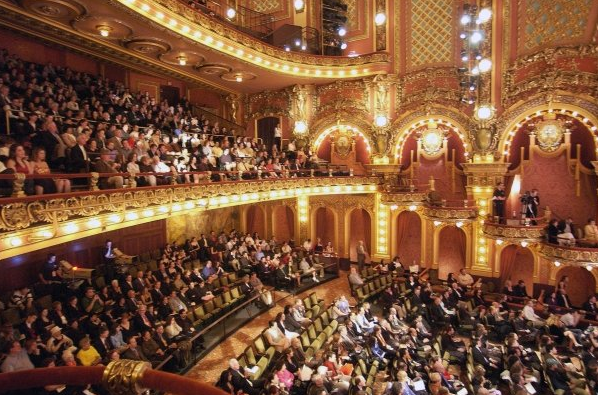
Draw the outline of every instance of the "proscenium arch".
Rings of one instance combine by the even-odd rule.
[[[578,113],[582,118],[587,118],[589,122],[595,126],[598,126],[598,118],[596,115],[584,108],[573,104],[565,103],[559,101],[559,102],[546,103],[526,109],[522,109],[513,119],[510,123],[508,123],[504,129],[500,131],[500,135],[498,147],[498,152],[501,153],[501,157],[503,157],[502,153],[505,151],[505,143],[509,140],[510,132],[515,129],[517,124],[525,120],[526,117],[534,115],[539,111],[543,111],[552,110],[556,113],[561,110],[565,110]],[[510,110],[515,112],[520,110],[521,105]]]
[[[399,158],[403,144],[412,132],[416,125],[420,126],[424,125],[430,120],[440,121],[444,124],[449,124],[456,131],[464,145],[465,151],[470,154],[472,153],[472,144],[467,137],[468,136],[468,132],[465,126],[451,117],[440,115],[430,114],[432,115],[425,115],[419,116],[411,120],[396,133],[393,138],[393,145],[392,154],[394,157],[395,162],[397,162]],[[400,122],[396,122],[392,125],[399,123]]]

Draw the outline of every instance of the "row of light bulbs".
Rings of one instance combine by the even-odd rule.
[[[258,193],[258,192],[208,198],[159,206],[154,208],[147,208],[142,210],[111,214],[102,219],[95,217],[86,221],[82,220],[69,222],[61,226],[56,233],[48,229],[41,230],[32,236],[31,241],[47,240],[57,236],[67,236],[81,231],[98,229],[106,226],[113,225],[127,221],[133,221],[145,218],[151,218],[157,215],[162,215],[180,212],[184,210],[200,209],[209,207],[214,208],[222,205],[233,204],[241,202],[258,201],[265,199],[276,199],[297,196],[299,200],[300,218],[302,222],[307,222],[307,196],[311,194],[322,194],[356,192],[377,192],[377,185],[335,185],[333,186],[284,189]],[[26,239],[18,235],[7,239],[7,247],[20,247],[25,243]]]
[[[369,68],[357,69],[359,68],[343,69],[319,69],[301,68],[293,64],[280,63],[247,53],[241,48],[226,44],[222,41],[216,39],[210,35],[206,35],[198,30],[194,31],[187,25],[180,23],[176,18],[169,18],[168,23],[170,28],[180,33],[196,40],[201,40],[202,43],[210,47],[223,51],[227,51],[229,54],[244,58],[245,61],[255,64],[259,66],[263,66],[291,74],[300,74],[306,76],[311,76],[327,78],[332,77],[344,77],[365,75],[371,72]],[[166,21],[167,17],[164,13],[158,10],[153,10],[149,4],[140,0],[120,0],[129,6],[133,6],[145,13],[148,17],[162,21]],[[108,26],[97,27],[100,34],[107,38],[112,29]],[[178,61],[180,65],[187,65],[187,61],[186,57],[179,57]],[[237,12],[232,8],[227,9],[227,16]],[[242,82],[242,76],[240,75],[235,78],[237,82]]]

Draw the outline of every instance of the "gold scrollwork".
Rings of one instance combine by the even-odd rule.
[[[478,214],[477,208],[434,208],[426,207],[423,211],[424,216],[432,219],[453,220],[471,220],[476,218]]]
[[[103,372],[102,383],[111,395],[124,395],[139,394],[146,390],[140,387],[139,382],[145,371],[152,366],[147,362],[128,360],[119,360],[110,362]]]
[[[529,227],[500,225],[485,223],[483,228],[483,232],[490,237],[512,239],[535,239],[539,240],[543,238],[544,232],[543,227]]]
[[[540,248],[540,253],[548,259],[551,260],[555,260],[566,261],[566,263],[573,264],[584,265],[590,263],[594,263],[598,262],[598,251],[578,248],[571,248],[546,244],[542,244]]]

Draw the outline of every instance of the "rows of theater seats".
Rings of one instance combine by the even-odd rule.
[[[320,334],[324,334],[323,323],[330,336],[335,332],[338,325],[337,320],[330,320],[331,309],[324,313],[320,314],[324,305],[323,300],[317,298],[317,294],[314,292],[302,299],[306,311],[305,316],[312,319],[313,323],[301,333],[303,347],[308,347],[306,353],[306,358],[314,354],[322,345],[326,338],[319,338]],[[266,328],[263,332],[256,337],[251,345],[247,347],[241,355],[237,359],[242,367],[257,366],[257,371],[252,375],[252,379],[260,379],[272,366],[276,355],[275,348],[269,344],[264,335],[268,328]],[[319,331],[315,331],[315,321],[319,321]],[[303,343],[304,335],[305,334],[306,343]]]
[[[360,303],[362,303],[369,299],[376,297],[392,284],[393,279],[391,274],[380,276],[376,276],[370,280],[366,280],[363,285],[355,288],[356,297]]]

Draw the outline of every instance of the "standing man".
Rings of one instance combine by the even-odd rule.
[[[530,207],[531,212],[532,216],[531,224],[533,225],[537,225],[538,212],[540,201],[539,195],[538,194],[538,190],[534,188],[534,189],[531,190]]]
[[[278,123],[275,128],[274,131],[274,143],[280,153],[282,150],[282,129],[280,125],[280,123]]]
[[[360,239],[356,248],[357,252],[357,259],[358,267],[360,272],[363,270],[365,262],[366,256],[366,249],[363,241],[361,240]]]
[[[111,240],[107,240],[105,246],[103,250],[103,259],[105,266],[106,273],[106,277],[109,282],[116,278],[115,267],[115,259],[114,248]]]
[[[498,218],[498,223],[502,224],[506,223],[505,218],[504,209],[506,197],[505,191],[505,187],[504,183],[500,182],[494,191],[492,199],[493,201],[493,213],[494,219]]]

